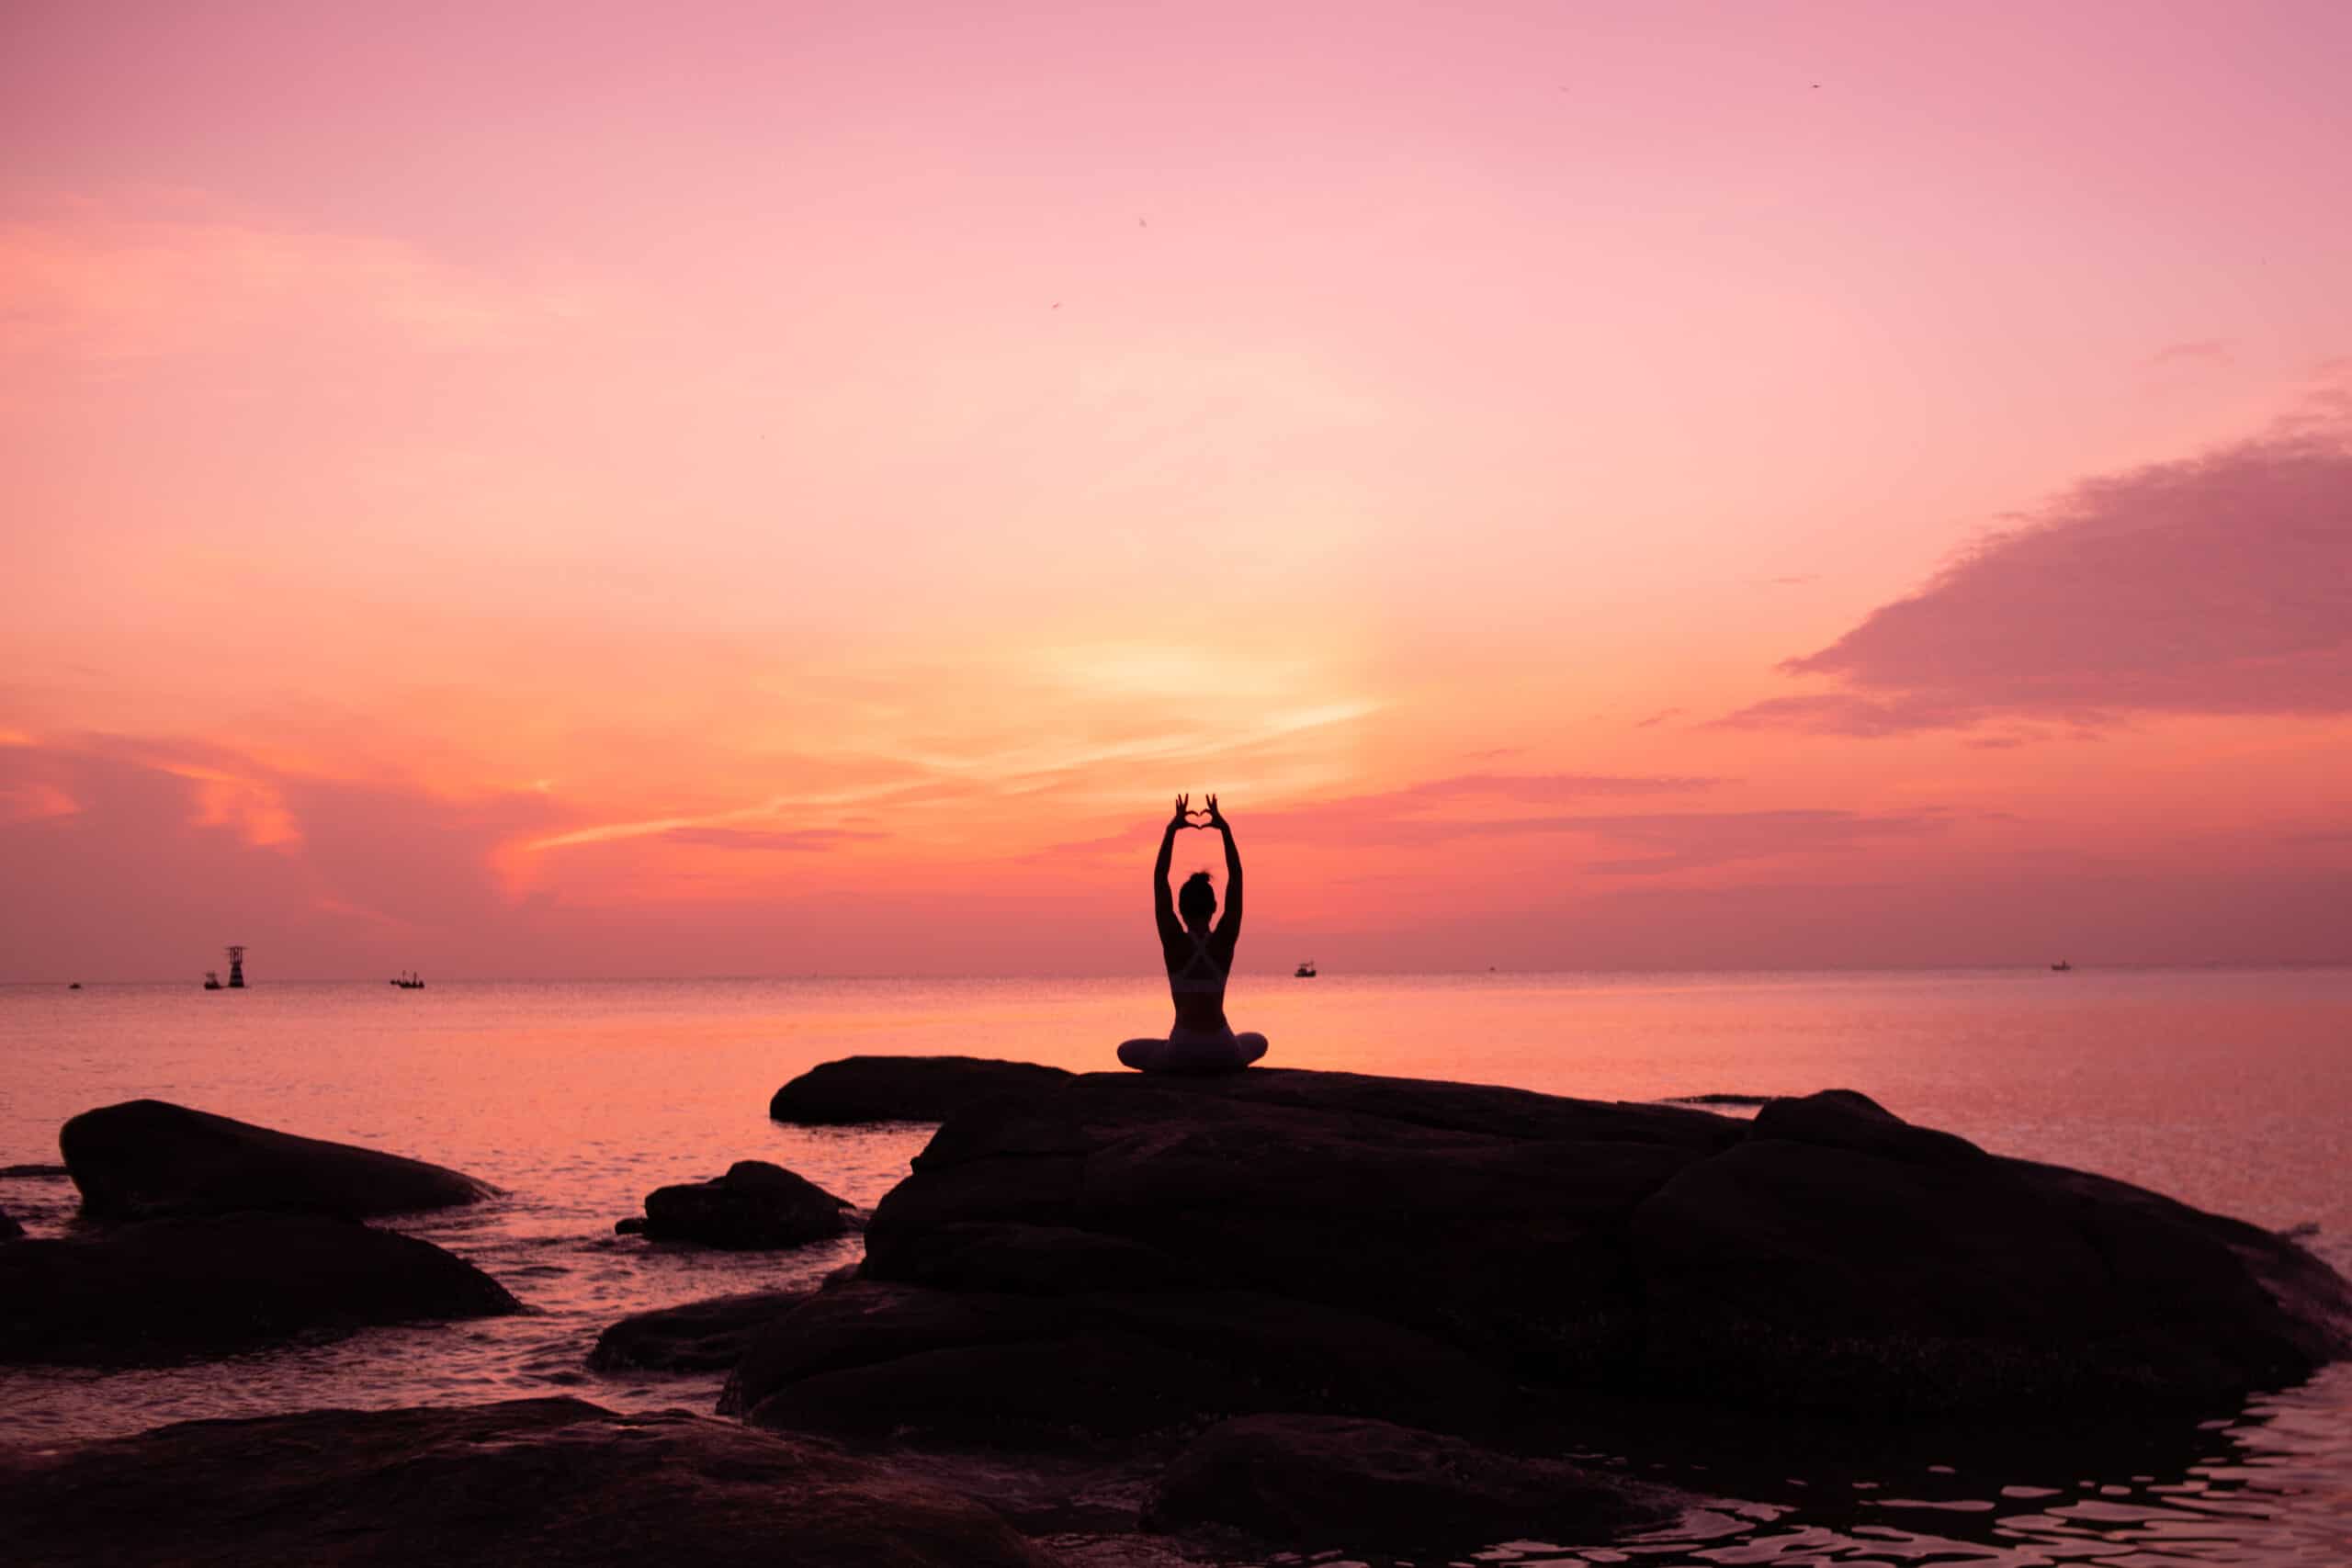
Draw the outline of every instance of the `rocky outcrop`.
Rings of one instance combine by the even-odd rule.
[[[1130,1437],[1240,1413],[1288,1410],[1384,1411],[1404,1419],[1457,1427],[1485,1425],[1501,1409],[1505,1391],[1494,1375],[1459,1349],[1362,1313],[1246,1290],[1046,1296],[934,1290],[854,1280],[826,1289],[754,1335],[719,1406],[765,1427],[856,1438],[1055,1445],[1075,1439]]]
[[[1143,1515],[1145,1528],[1168,1532],[1204,1524],[1237,1529],[1268,1543],[1296,1549],[1349,1548],[1381,1552],[1469,1551],[1513,1537],[1559,1542],[1593,1542],[1671,1521],[1698,1498],[1558,1461],[1521,1458],[1483,1449],[1457,1438],[1375,1420],[1274,1414],[1233,1420],[1211,1427],[1185,1448],[1163,1473]]]
[[[367,1148],[303,1137],[153,1100],[138,1100],[82,1113],[66,1122],[60,1134],[61,1150],[90,1217],[108,1220],[218,1213],[251,1210],[359,1219],[470,1203],[495,1194],[496,1188],[453,1170]]]
[[[622,1222],[616,1229],[658,1241],[686,1241],[732,1250],[756,1250],[791,1247],[840,1235],[849,1230],[852,1205],[781,1167],[761,1161],[739,1161],[722,1176],[707,1181],[662,1187],[647,1196],[642,1222]]]
[[[1768,1103],[1752,1123],[1688,1109],[1574,1100],[1474,1086],[1265,1069],[1216,1080],[1090,1074],[1034,1093],[994,1097],[949,1120],[872,1218],[867,1278],[927,1290],[921,1325],[895,1308],[844,1329],[864,1387],[890,1383],[900,1404],[919,1399],[914,1382],[879,1370],[890,1359],[944,1354],[976,1387],[1020,1359],[976,1349],[969,1318],[1038,1324],[1037,1299],[1086,1304],[1090,1324],[1124,1325],[1138,1302],[1227,1291],[1340,1312],[1449,1348],[1509,1380],[1841,1412],[2009,1411],[2059,1400],[2071,1411],[2190,1405],[2297,1378],[2351,1346],[2352,1292],[2326,1266],[2270,1234],[2101,1178],[1994,1156],[1843,1091]],[[845,1368],[790,1370],[752,1401],[783,1425],[824,1424],[797,1382]],[[1457,1427],[1352,1398],[1258,1409],[1328,1409]],[[1234,1359],[1214,1332],[1185,1342],[1187,1352],[1228,1372]],[[1022,1326],[1015,1342],[1049,1343],[1056,1333]]]
[[[25,1235],[23,1226],[4,1210],[0,1210],[0,1243],[19,1239]]]
[[[631,1370],[684,1372],[723,1371],[736,1367],[755,1333],[808,1298],[808,1291],[777,1291],[729,1295],[630,1315],[603,1329],[586,1362],[593,1371],[610,1371]]]
[[[378,1325],[499,1315],[521,1310],[512,1295],[472,1265],[424,1242],[347,1221],[308,1216],[247,1213],[226,1216],[144,1222],[69,1239],[26,1239],[0,1248],[0,1362],[129,1366],[232,1353],[280,1341]]]
[[[1069,1080],[1071,1075],[1062,1069],[1034,1064],[959,1056],[856,1056],[821,1064],[784,1085],[772,1099],[769,1114],[776,1121],[812,1125],[870,1123],[899,1121],[938,1122],[992,1094],[1042,1090]]]
[[[677,1414],[626,1417],[572,1399],[540,1399],[471,1407],[318,1411],[248,1420],[189,1422],[41,1456],[0,1456],[0,1517],[8,1518],[7,1560],[20,1568],[64,1568],[152,1562],[223,1568],[265,1562],[388,1568],[420,1562],[470,1568],[528,1562],[556,1568],[686,1562],[704,1568],[762,1568],[784,1562],[878,1568],[1047,1568],[1052,1562],[982,1506],[827,1446]]]

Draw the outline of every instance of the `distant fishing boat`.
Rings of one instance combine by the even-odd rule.
[[[1295,972],[1295,977],[1303,978],[1317,978],[1317,971],[1315,964],[1312,960],[1299,963]]]
[[[208,991],[220,990],[224,988],[217,971],[206,971],[203,988]]]
[[[412,989],[424,988],[425,984],[415,971],[411,971],[404,975],[391,978],[389,983],[395,987]]]
[[[2054,972],[2065,973],[2071,972],[2074,967],[2069,961],[2063,959],[2051,964],[2050,968]]]
[[[82,988],[82,983],[78,981],[69,983],[69,990],[78,990]]]

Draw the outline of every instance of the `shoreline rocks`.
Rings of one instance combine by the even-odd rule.
[[[0,1363],[46,1363],[114,1368],[222,1356],[301,1337],[342,1334],[365,1326],[502,1315],[523,1310],[512,1295],[474,1266],[425,1242],[354,1222],[307,1215],[245,1213],[225,1216],[149,1221],[63,1239],[25,1239],[0,1248]]]
[[[782,1249],[838,1236],[850,1230],[853,1205],[788,1170],[765,1161],[748,1160],[736,1162],[723,1176],[702,1182],[665,1186],[647,1195],[642,1220],[623,1220],[615,1228],[621,1234],[639,1234],[652,1241],[687,1241],[730,1250]]]
[[[66,1121],[58,1137],[68,1172],[81,1191],[84,1213],[94,1219],[124,1220],[261,1211],[322,1215],[356,1220],[474,1203],[498,1193],[495,1187],[454,1170],[368,1148],[304,1137],[158,1100],[142,1099],[86,1111]]]
[[[294,1562],[369,1568],[431,1562],[456,1568],[689,1562],[700,1568],[761,1568],[785,1561],[862,1568],[1052,1568],[1052,1561],[983,1505],[830,1446],[682,1414],[623,1416],[578,1400],[550,1397],[468,1407],[317,1411],[253,1419],[187,1422],[48,1454],[0,1453],[0,1517],[8,1518],[7,1557],[21,1568],[62,1568],[162,1562],[220,1568],[256,1562]]]
[[[603,1329],[586,1361],[590,1370],[603,1371],[632,1370],[684,1372],[726,1371],[738,1366],[752,1336],[809,1297],[809,1291],[742,1292],[629,1315]]]
[[[1670,1521],[1701,1500],[1684,1494],[1560,1461],[1522,1458],[1474,1446],[1461,1439],[1376,1420],[1273,1414],[1226,1421],[1204,1431],[1176,1456],[1157,1484],[1139,1521],[1148,1531],[1170,1532],[1207,1524],[1235,1529],[1269,1544],[1299,1549],[1357,1548],[1381,1552],[1472,1551],[1511,1538],[1532,1538],[1555,1542],[1596,1542]]]
[[[1035,1064],[958,1056],[917,1057],[868,1055],[849,1057],[821,1064],[782,1086],[772,1099],[768,1114],[775,1121],[808,1125],[842,1125],[893,1122],[940,1122],[989,1095],[1049,1089],[1072,1078],[1066,1070]]]
[[[1583,1101],[1473,1086],[1263,1068],[1221,1079],[1160,1080],[1114,1073],[1078,1077],[1039,1092],[992,1097],[947,1120],[872,1218],[865,1275],[1001,1317],[1006,1289],[1084,1303],[1096,1322],[1118,1323],[1182,1280],[1191,1291],[1236,1291],[1356,1314],[1437,1342],[1511,1382],[1859,1416],[2015,1411],[2058,1403],[2079,1414],[2194,1405],[2297,1379],[2352,1348],[2352,1289],[2323,1263],[2267,1232],[2098,1177],[1993,1156],[1951,1134],[1912,1125],[1849,1090],[1770,1101],[1752,1122],[1683,1108]],[[919,1402],[921,1382],[870,1369],[890,1359],[953,1354],[957,1377],[986,1382],[984,1362],[945,1306],[928,1345],[901,1310],[848,1326],[865,1385]],[[797,1423],[832,1401],[790,1396],[789,1379],[757,1397]],[[1102,1259],[1125,1271],[1106,1294]]]
[[[1242,1414],[1293,1410],[1375,1413],[1456,1430],[1491,1426],[1509,1398],[1504,1383],[1463,1351],[1371,1315],[1250,1291],[1099,1292],[1056,1297],[936,1290],[855,1279],[829,1286],[753,1335],[718,1407],[762,1427],[866,1439],[888,1437],[1054,1447],[1099,1438],[1123,1438]]]

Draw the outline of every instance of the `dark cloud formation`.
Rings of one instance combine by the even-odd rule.
[[[2352,713],[2352,423],[2333,401],[2315,401],[2312,415],[2194,459],[2155,465],[2085,481],[2024,525],[1989,537],[1911,596],[1881,607],[1831,646],[1781,666],[1790,674],[1832,678],[1839,690],[1766,700],[1717,722],[1741,727],[1782,726],[1866,736],[1975,726],[2002,718],[2094,731],[2135,715],[2337,715]]]

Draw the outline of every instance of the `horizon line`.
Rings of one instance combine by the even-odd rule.
[[[1041,971],[1013,973],[989,969],[963,971],[773,972],[711,974],[458,974],[436,981],[426,976],[427,985],[558,984],[658,984],[881,981],[1046,981],[1128,979],[1155,984],[1159,977],[1142,970]],[[1709,965],[1622,965],[1415,969],[1374,967],[1325,972],[1318,978],[1379,977],[1385,978],[1443,977],[1489,975],[1533,976],[1589,976],[1818,975],[2046,972],[2052,967],[2047,960],[1914,964]],[[2121,972],[2301,971],[2352,968],[2352,955],[2326,959],[2072,962],[2071,971]],[[0,987],[60,987],[76,986],[202,987],[201,980],[179,976],[132,977],[0,977]],[[242,989],[259,990],[280,985],[388,985],[392,977],[382,975],[291,975],[249,983]],[[1237,976],[1293,978],[1279,966],[1260,971],[1238,970]]]

